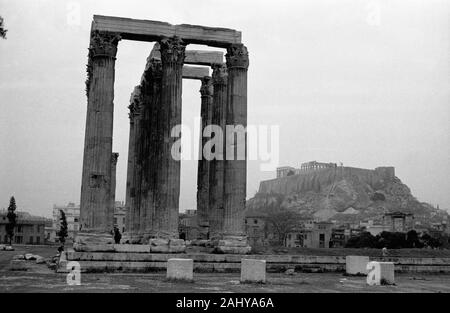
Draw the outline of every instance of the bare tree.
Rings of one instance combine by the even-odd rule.
[[[285,208],[281,207],[274,208],[267,213],[266,221],[273,232],[277,235],[279,244],[284,245],[287,235],[299,226],[300,220],[300,215],[296,212]]]

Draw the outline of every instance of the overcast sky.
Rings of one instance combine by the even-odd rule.
[[[124,1],[0,0],[0,12],[8,29],[7,40],[0,40],[0,208],[7,207],[11,195],[15,196],[19,209],[36,214],[50,216],[53,203],[79,202],[86,107],[85,85],[87,54],[90,26],[93,14],[107,15],[239,29],[250,54],[250,66],[248,76],[248,124],[280,125],[280,165],[298,166],[305,161],[341,162],[348,166],[371,168],[379,166],[395,166],[397,176],[410,187],[417,198],[446,209],[450,209],[450,128],[449,1],[361,1],[212,1]],[[114,150],[120,153],[117,174],[117,200],[124,200],[129,126],[127,106],[132,89],[139,81],[153,43],[120,41],[116,64]],[[184,161],[182,165],[180,209],[195,208],[197,161]],[[183,122],[191,126],[200,109],[199,81],[183,81]],[[261,180],[275,177],[275,172],[261,172],[257,160],[248,164],[248,198],[254,195]]]

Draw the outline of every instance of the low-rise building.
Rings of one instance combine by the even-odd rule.
[[[286,243],[285,242],[286,247],[292,247],[315,248],[328,248],[330,247],[333,223],[329,222],[310,222],[306,224],[300,224],[298,228],[291,232],[287,234]]]
[[[45,240],[45,226],[47,222],[48,224],[48,219],[43,217],[33,216],[26,212],[16,212],[17,216],[17,222],[14,231],[14,235],[12,243],[17,244],[44,244]],[[7,244],[9,244],[9,238],[6,231],[7,224],[9,223],[6,210],[2,210],[0,213],[0,242]]]
[[[179,216],[179,235],[181,239],[188,240],[194,240],[199,238],[199,232],[197,214],[197,210],[191,209],[187,209],[184,213],[180,213]]]

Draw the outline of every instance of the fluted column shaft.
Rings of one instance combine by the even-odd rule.
[[[209,139],[203,136],[203,131],[207,126],[211,125],[212,117],[213,85],[212,84],[211,77],[205,76],[202,80],[202,84],[200,89],[201,97],[201,118],[200,141],[200,152],[198,164],[197,187],[197,215],[199,228],[199,235],[201,239],[208,239],[208,229],[209,223],[208,219],[209,213],[209,194],[210,172],[210,155],[204,155],[203,147]]]
[[[127,235],[130,236],[132,235],[132,226],[133,224],[131,210],[131,189],[133,180],[134,172],[134,156],[135,140],[134,117],[134,105],[130,104],[129,108],[130,112],[129,114],[130,124],[129,137],[128,154],[127,169],[126,192],[125,209],[126,207],[125,226]]]
[[[160,100],[161,86],[161,80],[162,70],[161,61],[156,59],[151,59],[147,65],[141,84],[142,88],[144,108],[143,115],[143,119],[142,153],[142,165],[140,215],[140,234],[144,243],[150,238],[154,236],[153,223],[155,216],[155,207],[154,202],[156,191],[156,172],[159,166],[156,158],[159,151],[160,145],[157,139],[158,125],[158,114],[161,104]]]
[[[81,193],[80,208],[81,233],[109,233],[111,224],[108,220],[108,209],[110,205],[111,181],[111,155],[112,151],[114,82],[115,74],[115,58],[117,51],[117,44],[120,39],[117,35],[95,32],[91,33],[91,42],[89,51],[88,78],[86,83],[88,99],[85,136]]]
[[[155,212],[154,229],[157,237],[166,238],[178,238],[178,219],[180,184],[180,160],[173,157],[171,153],[172,145],[180,138],[171,137],[171,131],[173,127],[181,125],[182,83],[182,69],[185,52],[185,44],[178,38],[174,37],[160,40],[160,46],[162,66],[161,101],[161,110],[159,116],[161,122],[159,132],[163,137],[160,153],[161,162],[157,169],[158,191],[155,200],[156,205]]]
[[[224,217],[224,236],[245,236],[245,216],[246,186],[246,154],[247,138],[245,133],[243,142],[239,142],[239,135],[230,136],[226,134],[226,154],[229,155],[231,151],[234,151],[234,158],[225,160]],[[227,125],[247,127],[247,73],[249,62],[247,48],[242,44],[233,44],[227,49],[226,60],[228,75],[228,89],[226,117]],[[242,147],[245,151],[243,156],[238,153]]]
[[[139,237],[140,227],[140,211],[141,189],[142,167],[142,127],[143,121],[142,123],[143,110],[142,99],[140,91],[140,87],[135,88],[135,92],[138,91],[135,95],[135,101],[136,107],[134,127],[135,129],[134,156],[134,173],[132,187],[130,192],[131,200],[132,227],[131,231],[135,233],[136,238],[134,240]]]
[[[111,185],[110,200],[110,204],[108,212],[107,220],[110,225],[108,225],[109,229],[113,229],[114,225],[114,213],[115,209],[116,179],[116,175],[117,163],[119,155],[119,153],[112,153],[111,158]]]
[[[210,171],[209,209],[209,232],[210,238],[221,238],[223,232],[224,210],[224,152],[225,143],[222,134],[214,134],[214,136],[219,136],[219,146],[215,147],[215,153],[216,157],[211,160]],[[213,78],[213,94],[212,115],[211,124],[219,126],[223,133],[225,135],[226,117],[227,89],[227,73],[225,65],[215,65],[213,68],[212,80]]]

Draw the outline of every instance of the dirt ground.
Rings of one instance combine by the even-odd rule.
[[[345,276],[341,273],[296,273],[292,276],[276,273],[267,273],[267,284],[240,284],[238,273],[194,273],[194,282],[171,282],[166,280],[165,273],[134,274],[130,273],[103,273],[81,274],[81,286],[69,286],[66,281],[67,274],[58,274],[48,269],[46,265],[33,265],[29,271],[12,271],[8,270],[9,263],[14,255],[26,253],[38,254],[44,257],[50,257],[55,254],[57,247],[33,246],[15,246],[16,251],[0,251],[0,292],[131,292],[215,292],[219,293],[250,292],[274,293],[281,292],[293,293],[328,292],[345,292],[350,293],[375,292],[450,292],[450,275],[440,274],[396,274],[396,284],[392,286],[367,286],[365,277],[353,277]]]
[[[288,293],[317,293],[324,292],[369,293],[386,292],[390,293],[401,292],[450,292],[450,275],[396,275],[396,286],[368,286],[364,277],[347,277],[337,273],[297,273],[291,277],[284,274],[267,274],[267,284],[240,284],[239,279],[239,274],[200,274],[194,273],[194,282],[171,282],[166,280],[164,273],[150,274],[81,274],[81,286],[69,286],[66,282],[66,274],[35,272],[1,271],[0,276],[0,292],[55,292],[59,293],[70,292],[142,292],[159,293],[188,292],[199,293],[212,292],[221,293],[250,292],[273,293],[283,292]]]

